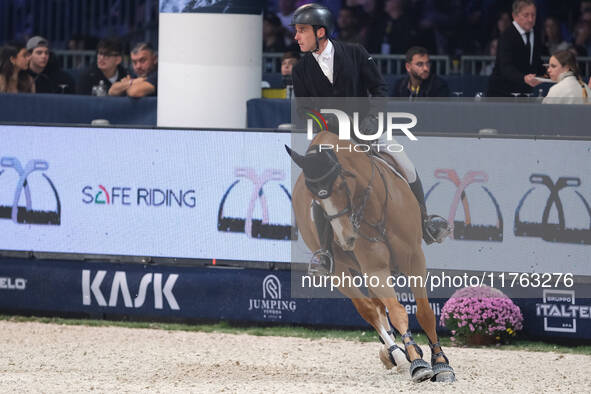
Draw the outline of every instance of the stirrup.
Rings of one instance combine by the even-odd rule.
[[[428,246],[434,242],[441,243],[451,234],[452,229],[450,225],[446,219],[438,215],[430,215],[425,218],[423,225],[423,238]]]
[[[320,249],[314,253],[312,257],[308,266],[308,275],[332,275],[334,272],[334,261],[332,255],[330,251],[325,249]]]

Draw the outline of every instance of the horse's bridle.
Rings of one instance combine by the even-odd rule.
[[[333,215],[329,215],[324,211],[324,216],[329,222],[340,217],[350,214],[350,219],[354,232],[363,238],[371,242],[376,242],[385,241],[385,233],[386,231],[385,224],[387,204],[389,198],[389,194],[386,181],[383,174],[377,166],[371,155],[368,155],[371,163],[372,173],[368,184],[363,193],[361,204],[356,209],[353,205],[353,199],[350,190],[346,181],[346,177],[356,178],[355,174],[343,169],[341,165],[336,160],[333,166],[327,173],[320,177],[316,178],[309,178],[305,176],[305,180],[308,185],[318,184],[327,179],[333,177],[342,179],[339,188],[344,189],[347,197],[347,206],[342,210]],[[380,221],[374,224],[364,220],[364,212],[371,192],[376,170],[382,179],[385,191],[385,197]],[[378,233],[378,237],[371,237],[361,232],[361,224],[366,224]],[[316,195],[321,199],[326,199],[332,194],[325,189],[321,189]]]

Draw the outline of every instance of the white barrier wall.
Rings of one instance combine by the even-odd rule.
[[[292,226],[290,205],[291,163],[283,144],[297,146],[288,134],[236,131],[121,129],[27,126],[0,126],[0,250],[33,251],[281,262],[307,262],[310,254]],[[569,272],[578,275],[591,275],[591,175],[588,170],[591,141],[544,140],[460,137],[421,137],[415,142],[405,142],[404,146],[420,173],[427,197],[428,210],[446,217],[455,224],[454,238],[425,248],[429,268],[493,271]],[[467,197],[465,204],[460,198],[462,189]]]
[[[289,241],[276,238],[291,237],[290,176],[290,162],[283,146],[289,143],[289,135],[249,132],[107,129],[13,126],[0,126],[0,250],[27,250],[53,252],[265,261],[290,261]],[[27,187],[17,191],[20,177],[35,166],[39,168],[26,176]],[[27,189],[30,197],[30,206],[27,210]],[[11,215],[15,205],[17,216]],[[18,192],[18,204],[13,203]]]
[[[244,7],[224,4],[229,2],[225,1],[195,2],[213,5],[186,11],[187,2],[161,1],[161,10],[159,22],[159,54],[158,125],[173,127],[215,127],[242,128],[246,126],[246,101],[252,98],[260,97],[261,89],[262,35],[262,17],[257,9],[257,1],[244,2]]]

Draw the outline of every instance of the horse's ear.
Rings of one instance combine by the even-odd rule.
[[[303,165],[305,157],[299,154],[291,149],[286,145],[284,145],[286,149],[287,152],[298,167],[303,168]]]

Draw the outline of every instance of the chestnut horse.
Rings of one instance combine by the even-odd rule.
[[[351,299],[358,312],[377,332],[384,345],[380,350],[380,358],[388,369],[396,365],[399,371],[410,364],[410,374],[413,381],[418,382],[427,380],[451,382],[455,380],[455,374],[440,346],[436,330],[436,318],[429,304],[425,287],[418,282],[410,286],[415,296],[417,307],[416,317],[429,338],[432,356],[431,365],[422,359],[423,353],[413,340],[408,328],[408,316],[404,307],[398,302],[395,289],[387,284],[387,277],[396,271],[409,276],[426,278],[426,265],[422,245],[422,232],[420,208],[406,181],[389,169],[386,164],[371,154],[353,151],[350,141],[339,140],[336,134],[323,131],[313,139],[304,157],[286,147],[292,159],[304,171],[297,180],[293,191],[292,200],[297,225],[305,243],[312,252],[322,248],[311,211],[311,204],[319,204],[331,226],[333,234],[332,249],[334,260],[334,275],[352,278],[351,269],[366,275],[379,278],[379,284],[368,285],[369,298],[358,288],[341,286],[338,290]],[[403,350],[395,344],[395,336],[391,325],[402,335]],[[321,149],[325,147],[338,145],[338,149]]]

